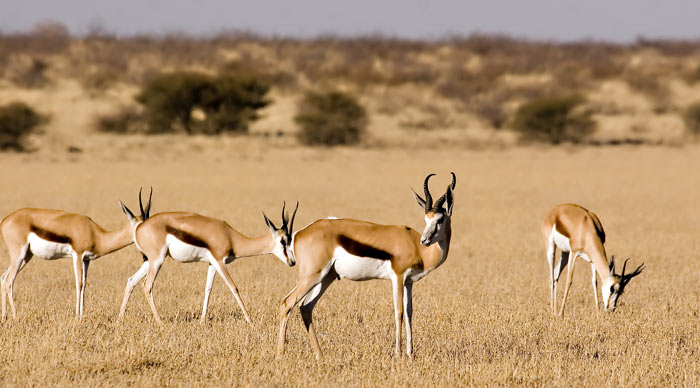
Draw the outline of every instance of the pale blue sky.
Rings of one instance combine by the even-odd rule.
[[[700,0],[552,0],[490,1],[358,0],[348,1],[316,0],[253,0],[249,1],[199,0],[0,0],[0,32],[28,31],[39,21],[52,20],[62,22],[75,34],[85,33],[91,24],[100,24],[109,31],[121,34],[179,32],[198,34],[212,34],[225,29],[241,29],[266,34],[308,37],[321,34],[358,35],[374,33],[411,38],[439,38],[450,34],[489,33],[502,33],[525,38],[564,41],[584,39],[610,40],[620,42],[631,41],[638,37],[700,39]]]

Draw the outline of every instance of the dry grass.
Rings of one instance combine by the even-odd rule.
[[[297,226],[330,215],[422,227],[422,215],[408,188],[419,187],[426,172],[439,172],[434,188],[445,186],[451,169],[458,174],[452,244],[447,262],[414,287],[416,352],[413,360],[392,357],[393,322],[389,282],[336,282],[317,306],[315,317],[325,358],[314,362],[299,315],[295,310],[290,321],[287,353],[277,360],[274,355],[277,302],[293,287],[295,274],[271,256],[243,259],[228,266],[250,310],[254,325],[247,326],[227,289],[217,279],[206,324],[198,324],[206,270],[204,265],[167,262],[156,284],[155,298],[166,325],[157,328],[142,295],[135,291],[123,325],[114,325],[126,280],[142,261],[133,246],[98,260],[91,266],[86,295],[86,317],[82,323],[73,319],[74,291],[70,261],[32,261],[16,281],[18,320],[0,323],[0,382],[6,386],[321,386],[675,386],[697,386],[700,380],[697,270],[693,264],[700,254],[697,188],[700,180],[693,167],[700,164],[699,148],[521,148],[500,152],[369,150],[260,149],[223,143],[225,157],[204,152],[159,155],[156,149],[135,150],[119,162],[107,162],[103,156],[79,155],[72,158],[0,154],[2,189],[0,215],[25,206],[60,208],[88,214],[110,229],[125,221],[115,201],[118,197],[135,207],[137,187],[154,185],[154,211],[189,210],[222,217],[248,235],[266,233],[260,210],[277,215],[283,200],[301,200]],[[587,265],[579,263],[564,319],[549,315],[546,264],[538,226],[540,218],[553,204],[575,201],[597,211],[608,233],[608,251],[648,265],[644,273],[632,281],[615,314],[594,313]]]

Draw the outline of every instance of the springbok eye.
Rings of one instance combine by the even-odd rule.
[[[614,293],[615,289],[614,291],[614,286],[611,286],[610,288],[610,292],[611,294]]]

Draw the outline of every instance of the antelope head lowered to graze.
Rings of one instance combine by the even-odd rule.
[[[620,296],[631,279],[637,276],[642,272],[644,264],[642,264],[629,274],[625,273],[628,258],[624,263],[622,272],[619,276],[614,273],[615,267],[613,256],[609,264],[604,246],[606,237],[602,224],[596,214],[576,204],[563,204],[555,207],[547,213],[541,224],[541,230],[545,243],[547,259],[550,271],[550,299],[552,312],[561,316],[564,312],[575,263],[579,257],[591,264],[593,292],[596,309],[599,308],[597,285],[597,275],[603,282],[602,294],[604,311],[608,312],[614,311]],[[557,312],[556,296],[558,279],[570,260],[564,294],[560,310]],[[555,264],[556,248],[561,251],[561,259]]]
[[[395,352],[399,355],[401,348],[401,327],[405,318],[406,326],[406,354],[412,354],[412,285],[442,264],[447,257],[451,236],[451,218],[454,201],[453,191],[456,183],[456,177],[452,172],[452,181],[444,195],[433,204],[427,181],[435,174],[428,175],[424,180],[425,199],[414,193],[417,201],[425,212],[425,228],[422,235],[407,226],[385,225],[350,219],[320,219],[294,234],[290,249],[298,267],[296,287],[281,301],[279,313],[280,325],[278,341],[278,354],[282,353],[284,349],[288,317],[293,307],[298,304],[316,358],[321,358],[321,351],[312,322],[312,314],[315,305],[332,282],[342,278],[358,281],[374,279],[387,279],[392,281],[395,321]]]
[[[119,204],[130,221],[115,231],[107,231],[98,225],[87,216],[55,210],[28,208],[19,209],[6,217],[0,222],[0,233],[7,246],[10,257],[10,265],[0,278],[0,286],[2,294],[2,319],[7,319],[6,301],[8,297],[13,318],[17,318],[14,302],[13,285],[17,275],[33,257],[49,260],[64,258],[72,258],[76,290],[76,316],[82,319],[84,307],[84,293],[90,261],[129,245],[133,242],[134,230],[139,223],[148,218],[151,203],[152,189],[145,211],[142,205],[140,190],[139,199],[141,214],[138,218],[119,200]]]
[[[252,322],[236,287],[225,265],[238,258],[270,254],[274,255],[288,266],[294,266],[294,259],[287,254],[294,220],[299,202],[290,221],[283,205],[282,216],[282,226],[278,228],[263,214],[269,232],[257,237],[248,237],[240,233],[224,221],[190,212],[166,212],[157,214],[140,224],[136,229],[133,237],[137,247],[143,255],[144,261],[138,271],[128,279],[118,320],[123,319],[129,299],[134,287],[145,278],[143,289],[156,322],[162,323],[153,300],[153,285],[163,263],[168,256],[181,263],[204,262],[209,264],[201,320],[205,319],[211,289],[216,273],[222,278],[238,303],[247,322]]]

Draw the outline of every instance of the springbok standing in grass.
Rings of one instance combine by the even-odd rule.
[[[318,220],[294,234],[291,247],[292,257],[299,266],[296,285],[280,304],[280,327],[278,341],[278,354],[283,353],[288,317],[293,307],[300,302],[300,310],[315,357],[320,360],[321,352],[312,323],[312,313],[315,305],[332,282],[337,279],[346,278],[357,281],[373,279],[390,279],[392,283],[395,319],[395,353],[400,355],[402,319],[406,320],[406,354],[412,355],[412,285],[443,263],[447,257],[451,238],[451,217],[453,206],[453,192],[457,179],[452,172],[452,183],[447,188],[446,193],[434,203],[427,184],[433,173],[426,177],[424,182],[425,200],[414,192],[416,199],[425,212],[425,228],[422,235],[407,226],[382,225],[349,219],[326,219]]]
[[[139,251],[143,253],[144,262],[138,271],[128,279],[118,319],[119,322],[124,316],[129,298],[135,286],[144,278],[143,290],[156,321],[162,324],[153,299],[153,283],[167,255],[180,263],[204,262],[209,264],[202,313],[200,321],[204,321],[215,274],[219,274],[233,294],[242,311],[247,322],[252,322],[234,283],[225,265],[239,258],[269,254],[273,254],[288,266],[294,265],[287,254],[293,223],[298,207],[298,202],[290,221],[283,205],[282,214],[282,226],[278,228],[262,213],[270,232],[255,238],[246,237],[221,220],[187,212],[169,212],[156,214],[137,227],[133,237]]]
[[[555,207],[547,213],[541,224],[541,229],[545,243],[547,259],[550,269],[550,291],[552,313],[557,314],[556,302],[557,284],[560,275],[566,265],[570,261],[562,304],[558,314],[562,317],[570,286],[575,263],[577,258],[582,258],[591,264],[592,280],[596,309],[599,309],[596,271],[603,284],[601,292],[603,299],[604,311],[609,312],[614,310],[620,296],[631,279],[642,272],[644,263],[631,273],[625,274],[626,266],[629,259],[625,260],[621,275],[614,274],[615,266],[613,255],[609,265],[604,246],[606,236],[601,223],[596,214],[576,204],[563,204]],[[561,252],[560,261],[555,265],[555,254],[557,247]]]
[[[6,217],[0,222],[0,233],[9,251],[10,265],[0,278],[0,285],[2,296],[2,320],[7,318],[6,300],[9,299],[12,317],[16,319],[16,311],[14,303],[13,285],[17,275],[34,256],[48,260],[64,258],[72,258],[75,278],[76,294],[76,316],[82,319],[84,307],[84,294],[90,261],[132,244],[134,231],[139,222],[147,218],[150,210],[152,190],[145,211],[141,201],[141,191],[139,191],[139,203],[142,216],[136,217],[120,200],[119,203],[129,222],[115,231],[106,231],[87,216],[56,210],[25,208],[17,210]]]

